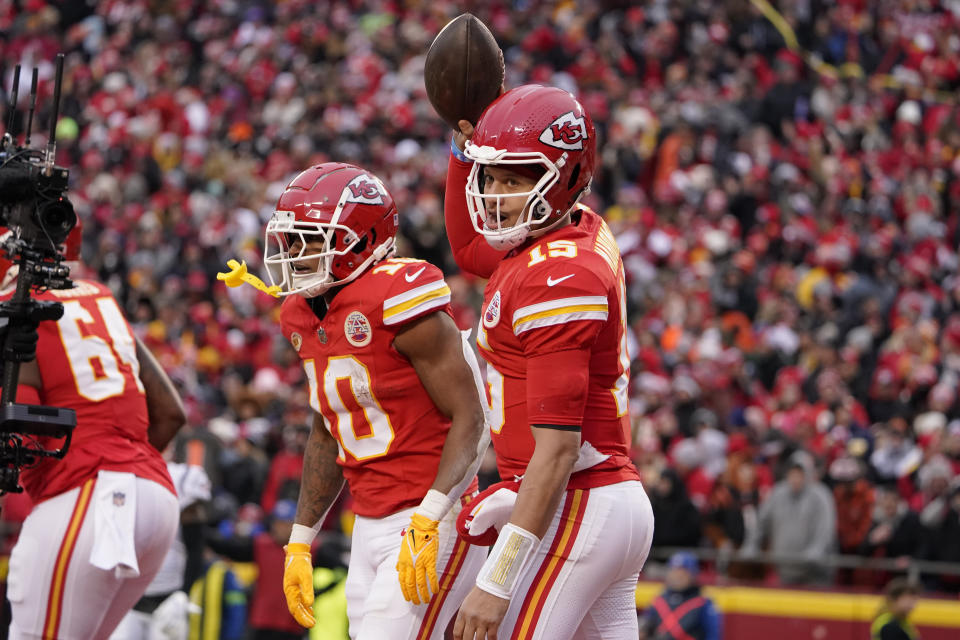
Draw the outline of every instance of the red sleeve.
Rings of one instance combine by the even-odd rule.
[[[446,183],[444,211],[447,234],[455,261],[462,270],[484,278],[489,278],[506,253],[495,249],[489,245],[483,237],[475,231],[469,217],[466,200],[465,188],[470,169],[472,165],[458,160],[451,155],[448,164],[448,171]]]
[[[399,269],[382,275],[390,279],[385,291],[382,306],[382,321],[385,326],[401,325],[436,311],[444,311],[452,316],[450,305],[451,292],[443,277],[442,271],[428,262],[409,260]]]
[[[530,424],[581,425],[589,389],[589,370],[592,348],[609,315],[606,286],[584,265],[563,261],[549,268],[532,271],[518,289],[524,305],[515,310],[512,318],[515,332],[522,345],[527,362],[527,413]]]
[[[41,402],[38,389],[31,386],[20,384],[17,389],[16,402],[26,404],[39,405]]]
[[[512,317],[513,329],[527,358],[554,352],[578,349],[591,349],[610,314],[608,291],[603,282],[583,264],[564,261],[552,264],[549,268],[532,270],[518,287],[517,304]]]
[[[527,408],[528,422],[532,425],[542,424],[549,425],[581,425],[589,388],[589,364],[591,352],[589,348],[581,348],[542,354],[527,359]]]

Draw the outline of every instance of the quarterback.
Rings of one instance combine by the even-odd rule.
[[[595,135],[591,120],[577,100],[566,91],[529,84],[504,93],[484,111],[475,128],[462,120],[449,165],[445,209],[447,232],[457,263],[466,271],[488,279],[477,340],[486,363],[491,429],[500,475],[506,480],[522,477],[508,521],[498,523],[494,547],[456,619],[455,638],[633,639],[638,633],[633,593],[652,540],[654,515],[629,454],[628,389],[630,360],[627,352],[624,271],[615,239],[602,218],[577,202],[589,188],[594,171]]]
[[[360,167],[328,162],[305,170],[288,185],[267,225],[265,263],[273,283],[285,296],[280,315],[282,331],[302,360],[315,417],[306,452],[296,520],[287,548],[284,585],[289,611],[305,627],[313,626],[313,588],[310,546],[326,514],[346,480],[357,512],[346,587],[351,638],[441,638],[485,558],[483,550],[458,539],[454,522],[461,505],[475,493],[479,455],[488,445],[479,371],[473,352],[454,324],[449,307],[450,291],[437,267],[420,260],[392,258],[399,217],[394,201],[380,180]]]
[[[160,568],[177,530],[179,509],[173,484],[160,453],[186,421],[181,401],[174,387],[150,352],[136,339],[108,287],[92,280],[75,277],[73,289],[46,291],[34,297],[63,303],[64,313],[60,320],[39,323],[36,358],[21,365],[18,402],[74,408],[78,419],[67,454],[61,461],[45,458],[22,473],[22,484],[35,504],[11,553],[7,594],[13,610],[9,638],[105,639],[142,595]],[[1,299],[7,299],[14,293],[18,266],[0,258]],[[79,224],[67,239],[65,255],[69,262],[79,261]]]

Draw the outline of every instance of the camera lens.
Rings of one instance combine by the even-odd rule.
[[[64,242],[71,229],[75,226],[77,219],[72,205],[66,198],[62,198],[39,205],[36,211],[36,223],[48,233],[56,245]]]

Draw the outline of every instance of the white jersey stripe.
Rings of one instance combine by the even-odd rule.
[[[441,289],[447,286],[443,279],[439,279],[409,290],[385,300],[383,304],[384,313],[388,313],[391,309],[425,294],[435,290]]]
[[[404,310],[394,313],[388,316],[386,314],[383,321],[385,325],[391,325],[398,324],[431,310],[441,309],[450,302],[450,293],[448,288],[445,293],[437,292],[437,295]]]
[[[517,323],[514,327],[514,334],[518,335],[523,332],[536,328],[561,324],[575,321],[586,320],[593,320],[606,321],[609,314],[605,311],[575,311],[577,312],[564,313],[539,317]]]
[[[522,307],[516,310],[513,315],[513,325],[515,326],[525,318],[529,316],[538,314],[542,312],[567,307],[571,307],[587,305],[592,306],[602,306],[605,311],[608,305],[607,297],[603,296],[579,296],[559,299],[535,304]]]

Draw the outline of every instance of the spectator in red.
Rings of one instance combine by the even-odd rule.
[[[831,463],[828,474],[833,483],[833,492],[836,505],[838,551],[842,554],[858,554],[865,540],[873,522],[874,492],[872,485],[865,479],[861,463],[853,457],[839,457]],[[865,577],[857,572],[844,569],[839,572],[838,581],[842,584],[868,584]]]

